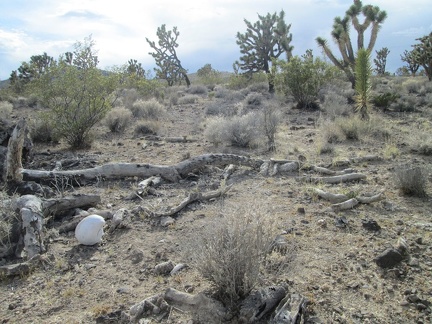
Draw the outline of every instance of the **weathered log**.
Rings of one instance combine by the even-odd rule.
[[[342,183],[361,180],[366,178],[366,175],[358,173],[351,173],[347,174],[344,174],[335,176],[323,177],[301,177],[298,179],[305,181],[309,181],[315,183],[322,183],[333,184]]]
[[[35,255],[34,257],[27,261],[19,263],[1,266],[0,267],[0,277],[20,276],[28,274],[38,263],[42,261],[42,257],[39,255]]]
[[[62,198],[50,199],[43,200],[43,211],[44,215],[56,215],[60,213],[71,209],[78,208],[89,207],[93,207],[97,205],[102,201],[99,195],[89,195],[79,194],[75,195],[67,196]]]
[[[366,156],[351,158],[348,160],[352,163],[357,163],[381,161],[382,159],[382,157],[375,155],[366,155]]]
[[[359,202],[357,199],[353,198],[337,204],[334,204],[330,207],[332,207],[333,211],[338,211],[350,209],[354,208]]]
[[[335,194],[323,191],[323,190],[316,188],[314,188],[314,193],[318,195],[320,197],[324,199],[329,201],[334,204],[343,202],[349,199],[346,195],[342,194]]]
[[[173,288],[168,288],[165,292],[164,298],[170,305],[175,306],[179,308],[184,311],[191,312],[194,317],[201,323],[221,323],[225,318],[227,313],[225,308],[220,302],[208,297],[202,293],[194,295],[182,292],[179,291]]]
[[[256,290],[249,295],[242,303],[240,307],[240,322],[245,323],[253,323],[261,319],[272,312],[283,298],[285,297],[286,293],[286,288],[282,286],[272,286]]]
[[[143,317],[148,313],[153,315],[157,315],[168,310],[169,306],[164,299],[163,293],[158,294],[145,299],[131,307],[129,312],[130,316],[131,323],[136,323]]]
[[[22,238],[24,246],[19,245],[16,254],[21,254],[21,248],[23,248],[26,254],[27,259],[30,259],[36,255],[43,253],[45,249],[43,241],[43,224],[42,201],[40,198],[32,195],[26,195],[19,198],[15,201],[15,210],[19,211],[21,216]]]
[[[335,176],[336,175],[341,175],[351,173],[355,172],[354,171],[354,170],[350,168],[351,169],[346,169],[339,171],[330,170],[330,169],[322,167],[316,166],[312,166],[311,169],[316,172],[320,174],[327,175]]]
[[[270,322],[272,324],[291,324],[304,323],[304,317],[306,310],[307,299],[298,294],[291,294],[287,296],[280,302],[275,311]]]
[[[253,159],[248,157],[231,154],[205,154],[183,161],[171,166],[145,164],[123,163],[112,163],[88,169],[74,170],[56,170],[48,171],[23,169],[22,173],[24,180],[31,180],[35,181],[48,180],[53,180],[57,177],[70,177],[94,180],[100,178],[107,179],[129,177],[135,177],[145,178],[153,176],[160,176],[165,179],[172,182],[178,181],[181,177],[186,176],[190,173],[208,165],[217,166],[223,166],[231,164],[246,166],[254,168],[259,168],[263,161],[258,159]]]
[[[368,196],[361,196],[357,197],[357,199],[360,203],[367,204],[379,201],[385,198],[384,194],[382,193],[377,193],[379,194]]]
[[[185,136],[177,137],[166,137],[151,135],[145,137],[146,140],[161,141],[163,141],[171,143],[178,143],[195,142],[198,140],[196,139]]]
[[[23,177],[21,173],[22,168],[22,152],[25,138],[26,130],[26,124],[25,119],[20,119],[13,131],[8,143],[8,150],[6,156],[6,161],[4,173],[4,177],[3,178],[5,182],[18,182],[22,181]]]
[[[164,217],[173,216],[184,208],[191,203],[197,201],[202,201],[211,199],[219,197],[223,195],[231,189],[232,184],[222,188],[218,190],[212,191],[205,193],[192,193],[188,195],[188,197],[183,200],[180,204],[169,209],[167,211],[155,212],[146,209],[147,214],[151,217]]]

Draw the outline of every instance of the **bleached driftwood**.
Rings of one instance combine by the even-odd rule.
[[[6,161],[4,169],[3,180],[6,182],[20,182],[23,178],[21,173],[22,165],[22,153],[25,137],[26,128],[26,124],[25,119],[20,119],[13,131],[8,143],[8,148],[6,157]]]
[[[75,194],[77,195],[73,195],[60,198],[44,199],[42,203],[43,205],[43,211],[44,215],[56,215],[63,212],[76,208],[91,207],[98,205],[101,201],[100,195]]]
[[[323,191],[323,190],[316,188],[314,188],[314,193],[318,195],[320,197],[324,199],[329,201],[334,204],[343,202],[349,199],[346,195],[342,194],[335,194]]]
[[[240,323],[253,323],[260,320],[274,310],[281,300],[285,297],[286,293],[285,287],[281,286],[272,286],[259,289],[252,292],[249,296],[245,298],[240,307]]]
[[[351,173],[355,173],[353,169],[346,169],[339,171],[331,170],[327,168],[316,166],[312,166],[312,170],[320,174],[327,175],[331,176],[340,175]]]
[[[379,201],[385,198],[383,193],[379,193],[374,195],[369,195],[361,196],[357,197],[357,199],[360,203],[367,204]]]
[[[184,311],[191,312],[194,317],[197,317],[200,323],[222,323],[227,313],[225,308],[220,302],[215,300],[208,297],[204,293],[199,293],[195,295],[190,294],[179,291],[173,288],[168,288],[165,292],[164,298],[168,303],[168,304],[179,308]]]
[[[358,181],[366,178],[366,175],[358,173],[348,173],[350,174],[345,174],[333,176],[325,177],[300,177],[299,180],[308,181],[315,183],[323,183],[332,184],[343,183],[347,182]]]
[[[356,198],[352,198],[350,199],[340,203],[334,204],[330,207],[334,210],[332,211],[338,211],[350,209],[354,208],[359,202]]]
[[[157,315],[161,313],[168,312],[169,306],[164,299],[164,295],[161,293],[156,295],[149,297],[136,304],[131,307],[129,311],[130,319],[131,323],[136,323],[148,313],[153,315]]]
[[[233,184],[222,188],[218,190],[212,191],[205,193],[193,193],[189,194],[187,198],[186,198],[178,205],[170,208],[166,211],[155,212],[150,210],[144,209],[148,216],[153,217],[164,217],[173,216],[184,208],[191,203],[197,201],[202,201],[220,197],[230,190]]]
[[[22,169],[22,173],[24,180],[42,181],[52,180],[56,177],[73,177],[77,182],[80,179],[88,179],[93,180],[101,178],[106,179],[132,177],[147,178],[153,176],[160,176],[169,181],[175,182],[192,172],[200,169],[208,165],[217,166],[223,166],[231,164],[246,166],[253,168],[259,168],[263,161],[258,159],[253,159],[248,157],[231,154],[206,154],[188,159],[171,166],[130,163],[111,163],[88,169],[74,170],[57,170],[49,171]]]
[[[302,296],[298,294],[288,294],[279,304],[274,312],[270,321],[271,324],[286,324],[303,323],[306,316],[306,307],[308,300]]]

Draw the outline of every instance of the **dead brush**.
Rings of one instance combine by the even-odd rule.
[[[210,224],[204,228],[202,232],[197,235],[193,242],[189,242],[187,252],[191,259],[193,265],[203,277],[209,281],[214,289],[215,297],[229,307],[233,308],[259,284],[262,277],[263,268],[267,266],[274,272],[275,262],[270,262],[269,256],[274,245],[275,231],[275,222],[271,220],[262,207],[254,208],[227,208]],[[284,264],[280,257],[276,257],[278,267]],[[275,255],[271,255],[271,259],[275,259]]]
[[[395,171],[395,178],[397,186],[404,195],[410,196],[421,197],[425,197],[426,195],[427,176],[425,168],[418,166],[414,167],[406,165],[398,167]]]

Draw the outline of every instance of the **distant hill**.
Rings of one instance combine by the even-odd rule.
[[[0,83],[0,89],[5,88],[9,85],[9,81],[8,79],[6,80],[1,80]]]

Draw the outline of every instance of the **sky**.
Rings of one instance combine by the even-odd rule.
[[[236,33],[246,31],[245,18],[252,23],[258,21],[258,14],[264,15],[285,10],[285,22],[291,25],[293,55],[303,55],[307,49],[312,49],[315,56],[321,56],[322,52],[316,44],[315,38],[319,36],[328,40],[335,55],[341,57],[331,38],[333,19],[337,16],[343,17],[352,0],[201,0],[194,1],[182,0],[121,0],[0,0],[0,81],[9,78],[11,72],[19,67],[23,61],[29,61],[31,56],[46,53],[55,58],[68,51],[73,51],[73,45],[91,35],[100,61],[99,67],[104,69],[125,64],[130,59],[136,59],[147,70],[152,70],[155,66],[154,60],[148,53],[152,51],[145,38],[157,42],[156,30],[164,23],[170,31],[175,25],[179,32],[177,54],[184,68],[193,73],[206,64],[210,64],[215,70],[233,72],[232,65],[240,56],[239,47],[236,43]],[[386,11],[388,16],[381,29],[374,50],[386,47],[390,50],[387,63],[387,71],[392,72],[404,65],[399,56],[406,50],[410,50],[416,39],[432,32],[432,7],[429,0],[369,0],[362,3],[375,5]],[[350,38],[355,39],[357,33],[352,29]],[[365,33],[367,41],[370,30]]]

